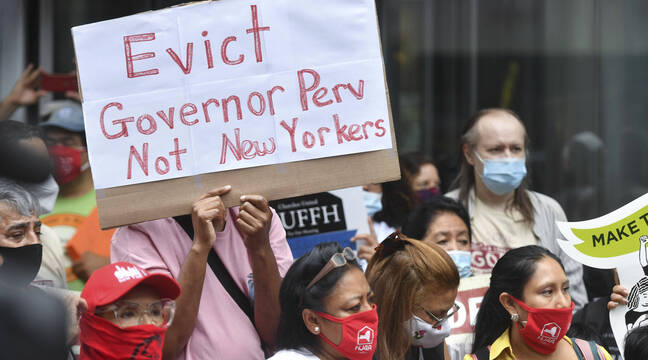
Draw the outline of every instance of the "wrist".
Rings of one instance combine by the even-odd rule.
[[[15,101],[13,99],[11,95],[10,95],[1,101],[0,102],[0,106],[12,111],[13,111],[18,108],[19,104]]]
[[[202,241],[197,237],[195,237],[191,248],[191,251],[199,255],[207,255],[213,246],[208,242]]]
[[[272,249],[269,244],[269,241],[264,241],[261,245],[250,247],[247,249],[248,255],[252,260],[252,258],[261,259],[265,259],[269,257],[270,255],[274,256]]]

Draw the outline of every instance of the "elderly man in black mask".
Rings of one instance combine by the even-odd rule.
[[[38,206],[31,194],[18,185],[6,182],[0,182],[0,255],[1,259],[0,274],[0,287],[21,289],[27,287],[36,276],[40,268],[42,256],[42,246],[40,238],[41,224],[36,212]]]

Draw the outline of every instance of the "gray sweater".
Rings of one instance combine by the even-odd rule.
[[[570,282],[570,294],[575,304],[575,311],[583,307],[588,302],[585,286],[583,280],[583,272],[582,265],[574,260],[564,253],[558,244],[558,241],[565,240],[556,225],[556,221],[567,221],[565,213],[559,203],[550,197],[533,191],[528,191],[529,196],[534,210],[534,222],[533,231],[535,235],[539,240],[541,245],[558,256],[561,260],[564,266],[566,274]],[[467,204],[463,204],[466,208],[472,220],[475,203],[475,193],[473,187],[468,195]],[[458,201],[459,190],[456,189],[444,195]]]

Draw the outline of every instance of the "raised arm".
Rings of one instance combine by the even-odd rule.
[[[269,234],[272,221],[272,213],[266,199],[259,195],[245,195],[241,197],[242,204],[235,223],[243,236],[253,274],[254,286],[254,304],[254,313],[255,325],[261,339],[269,346],[275,346],[280,311],[279,300],[279,290],[281,279],[276,259],[270,243]]]
[[[39,68],[34,70],[34,66],[30,64],[23,73],[8,96],[0,102],[0,121],[8,119],[11,115],[19,106],[26,105],[32,105],[43,95],[47,94],[47,91],[37,90],[38,80],[42,70]]]
[[[188,342],[194,329],[200,303],[207,263],[207,258],[216,238],[216,233],[224,229],[226,218],[226,210],[220,196],[230,191],[229,185],[210,191],[193,204],[192,215],[192,220],[194,231],[194,237],[192,246],[184,261],[177,280],[181,287],[182,291],[176,302],[176,312],[173,323],[166,332],[163,353],[163,359],[176,359]]]

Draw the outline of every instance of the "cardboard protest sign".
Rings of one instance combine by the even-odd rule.
[[[287,239],[294,257],[297,258],[309,251],[318,243],[331,241],[337,242],[343,247],[356,247],[349,240],[357,233],[369,233],[366,211],[361,187],[355,187],[273,201],[269,203],[277,212],[287,233]]]
[[[558,240],[561,247],[569,256],[586,265],[597,268],[608,269],[616,268],[619,275],[619,283],[630,290],[628,306],[621,306],[610,312],[610,322],[619,350],[623,354],[624,340],[627,331],[640,326],[648,325],[648,193],[622,207],[608,214],[592,220],[577,222],[559,222],[558,226],[567,241]]]
[[[399,174],[374,2],[369,0],[293,1],[253,1],[224,0],[189,4],[72,28],[83,106],[89,154],[97,196],[101,226],[107,227],[187,213],[193,200],[212,186],[233,184],[233,192],[224,198],[227,205],[237,204],[239,194],[253,192],[273,199],[398,178]]]
[[[464,355],[472,353],[472,347],[474,339],[474,329],[476,321],[476,317],[484,295],[489,288],[490,280],[490,274],[482,274],[461,279],[457,296],[455,301],[460,307],[456,314],[449,319],[452,327],[450,336],[446,338],[446,342],[451,359],[455,360],[459,360],[463,359]]]

